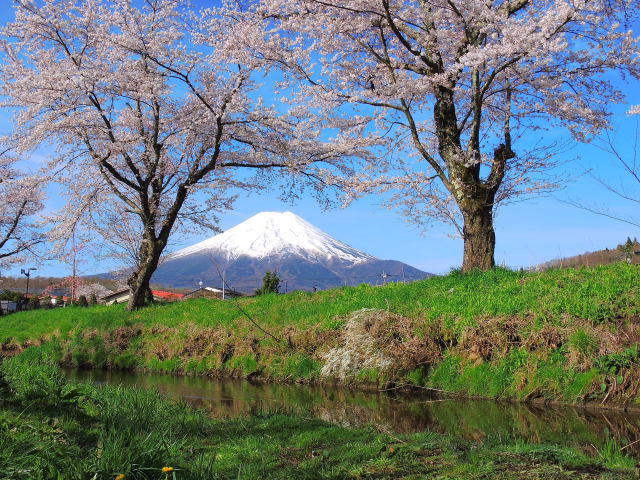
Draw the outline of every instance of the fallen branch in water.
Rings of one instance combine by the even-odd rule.
[[[379,389],[376,391],[381,392],[399,390],[403,389],[408,387],[426,390],[451,395],[455,395],[456,392],[453,392],[435,388],[431,387],[420,386],[412,384],[403,384],[397,386],[383,389]]]

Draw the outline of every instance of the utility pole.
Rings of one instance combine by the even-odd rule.
[[[25,303],[28,301],[29,283],[31,272],[37,270],[37,269],[32,267],[25,270],[26,269],[21,269],[21,274],[25,275],[27,279],[25,297]]]
[[[225,280],[226,270],[223,270],[222,275],[222,298],[224,301],[225,297],[225,284],[226,284]]]
[[[71,289],[71,304],[75,304],[76,300],[78,284],[77,273],[77,254],[80,249],[76,246],[75,237],[75,228],[72,234],[72,266]]]

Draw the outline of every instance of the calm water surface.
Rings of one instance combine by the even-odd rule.
[[[72,379],[107,384],[118,384],[156,390],[176,399],[183,399],[198,407],[207,409],[214,418],[227,418],[253,412],[281,411],[316,417],[347,427],[372,427],[388,433],[410,433],[428,430],[456,435],[475,441],[518,440],[534,443],[547,443],[578,447],[588,450],[600,449],[608,440],[615,439],[621,446],[631,445],[624,451],[640,458],[640,415],[565,407],[541,407],[484,400],[437,399],[426,395],[355,391],[347,389],[301,385],[255,384],[240,380],[216,380],[203,377],[191,377],[92,370],[72,370],[67,373]]]

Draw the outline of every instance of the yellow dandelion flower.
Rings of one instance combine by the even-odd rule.
[[[162,472],[167,473],[171,472],[175,469],[172,467],[166,466],[161,468]]]
[[[124,480],[125,478],[125,474],[120,474],[115,477],[115,480]]]

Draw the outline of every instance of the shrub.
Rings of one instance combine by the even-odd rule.
[[[132,352],[124,352],[121,354],[116,356],[114,360],[114,364],[118,369],[127,370],[133,370],[139,365],[140,361]]]
[[[28,305],[30,309],[39,309],[40,307],[40,301],[38,297],[32,297],[28,299]]]
[[[0,294],[0,300],[6,300],[11,301],[18,302],[22,300],[22,293],[8,290],[4,289]]]
[[[47,296],[43,297],[40,303],[42,307],[46,308],[50,308],[51,306],[51,302],[52,298],[50,296]]]
[[[89,305],[87,299],[85,295],[80,295],[78,298],[77,305],[81,307],[88,307]]]
[[[95,294],[93,294],[90,296],[89,303],[91,306],[94,306],[98,304],[97,298]]]
[[[578,329],[569,337],[570,344],[579,354],[590,357],[597,353],[600,346],[598,339],[594,335],[582,329]]]
[[[316,376],[320,370],[320,363],[308,355],[297,353],[286,358],[282,368],[282,375],[292,379],[298,379],[303,378],[307,379]]]

